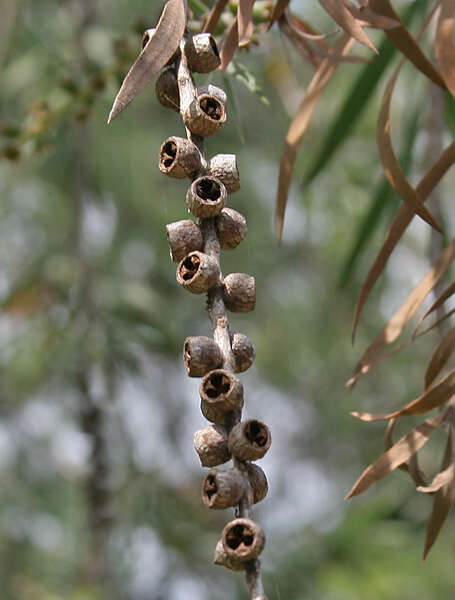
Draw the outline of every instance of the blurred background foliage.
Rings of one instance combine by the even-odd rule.
[[[150,85],[108,129],[106,117],[124,73],[138,52],[143,29],[157,22],[161,3],[142,0],[3,0],[0,24],[0,303],[0,583],[2,600],[96,600],[100,599],[167,600],[245,598],[242,577],[210,564],[219,532],[230,515],[205,510],[200,500],[202,473],[191,444],[194,431],[205,425],[198,406],[198,381],[187,379],[180,351],[186,335],[210,334],[210,325],[200,301],[175,285],[175,266],[169,258],[164,225],[186,217],[186,184],[163,178],[157,167],[157,150],[166,136],[183,134],[180,118],[159,105]],[[428,269],[431,232],[427,226],[415,221],[393,256],[364,313],[354,349],[349,338],[357,290],[400,201],[382,180],[375,140],[375,123],[384,79],[370,97],[352,110],[360,113],[349,138],[307,187],[299,185],[346,97],[356,98],[355,85],[366,64],[343,64],[322,97],[298,162],[281,247],[274,241],[273,216],[280,146],[311,75],[311,68],[275,28],[248,51],[239,54],[227,75],[211,74],[210,81],[229,86],[230,118],[224,131],[208,142],[208,153],[237,152],[243,188],[230,203],[247,217],[249,232],[244,243],[232,253],[223,253],[223,270],[254,273],[259,290],[256,312],[232,317],[232,328],[246,333],[256,345],[257,362],[244,378],[247,416],[261,418],[271,427],[274,446],[262,463],[269,480],[270,494],[255,511],[269,538],[263,558],[269,600],[399,600],[450,597],[455,591],[453,574],[454,524],[452,517],[424,567],[420,559],[431,498],[417,495],[405,475],[398,471],[361,498],[346,504],[342,499],[362,469],[382,452],[382,425],[363,424],[349,417],[349,411],[394,408],[420,394],[424,360],[438,335],[437,330],[382,365],[351,392],[343,387],[360,352]],[[394,142],[414,183],[429,165],[430,85],[412,69],[404,69],[393,104]],[[333,31],[334,25],[316,3],[293,2],[293,11],[304,10],[323,31]],[[447,205],[455,181],[450,173],[439,188],[447,228],[453,227]],[[423,469],[441,452],[442,436],[431,440],[423,455]],[[453,124],[453,106],[444,112],[448,128]],[[371,38],[380,45],[383,35],[374,31]],[[395,2],[400,12],[413,3]],[[398,57],[392,54],[386,73]],[[372,58],[359,47],[356,54]]]

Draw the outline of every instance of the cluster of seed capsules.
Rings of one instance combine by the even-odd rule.
[[[214,84],[196,88],[191,72],[207,73],[218,67],[220,61],[215,41],[211,34],[192,35],[186,34],[176,55],[161,73],[156,83],[156,94],[162,105],[180,112],[188,137],[170,137],[162,144],[159,154],[159,168],[166,175],[180,179],[188,178],[192,181],[185,197],[189,212],[196,218],[171,223],[166,227],[172,261],[178,262],[177,281],[184,289],[196,294],[208,293],[208,308],[214,330],[214,339],[203,336],[188,337],[184,344],[184,358],[188,376],[202,378],[200,388],[201,412],[211,424],[195,433],[194,444],[202,465],[211,469],[206,475],[203,487],[203,501],[208,508],[219,509],[237,506],[237,518],[226,525],[215,550],[215,563],[236,570],[248,571],[264,548],[265,538],[262,528],[252,520],[251,506],[264,498],[268,489],[267,479],[262,469],[251,462],[262,458],[270,447],[271,437],[268,427],[258,420],[241,420],[244,400],[242,383],[235,374],[247,370],[254,361],[255,351],[249,339],[241,333],[230,333],[227,312],[249,312],[255,308],[255,282],[253,277],[244,273],[232,273],[223,278],[220,269],[220,249],[234,249],[244,238],[247,229],[245,217],[226,205],[227,196],[239,190],[240,186],[236,157],[231,154],[218,154],[209,160],[204,157],[203,139],[214,134],[226,123],[226,93]],[[232,460],[232,468],[219,469],[213,468]],[[266,600],[262,591],[253,595],[256,600]]]

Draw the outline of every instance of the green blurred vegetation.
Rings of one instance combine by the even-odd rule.
[[[164,231],[166,224],[186,217],[186,183],[167,179],[157,169],[157,151],[165,137],[184,134],[179,117],[158,105],[150,85],[112,125],[106,126],[107,113],[123,76],[136,55],[142,30],[156,21],[161,5],[140,0],[121,1],[5,0],[0,25],[0,194],[0,587],[2,600],[97,600],[101,599],[166,600],[246,598],[242,577],[210,564],[219,532],[231,514],[206,511],[200,500],[202,473],[192,446],[193,431],[205,425],[198,406],[198,382],[186,378],[180,353],[185,336],[211,333],[203,302],[177,287]],[[272,223],[279,154],[292,110],[296,109],[311,75],[311,67],[273,29],[228,72],[231,117],[222,132],[207,142],[208,153],[232,152],[238,155],[243,189],[229,200],[248,219],[249,233],[240,248],[223,254],[223,272],[246,271],[255,275],[258,288],[257,310],[246,316],[233,315],[232,328],[246,333],[256,345],[257,363],[244,377],[247,415],[263,419],[271,427],[274,446],[262,463],[270,482],[270,494],[255,511],[269,538],[263,559],[268,600],[403,600],[419,598],[449,598],[455,590],[452,565],[454,521],[452,517],[424,566],[420,559],[431,498],[418,496],[405,475],[399,471],[361,498],[346,504],[342,499],[359,473],[382,452],[382,425],[359,423],[348,411],[394,408],[420,394],[428,350],[437,338],[436,331],[382,365],[350,393],[343,387],[359,354],[428,268],[429,228],[413,224],[370,299],[353,349],[349,340],[352,316],[358,288],[391,220],[389,189],[383,185],[375,139],[375,123],[381,92],[377,91],[365,107],[347,141],[310,186],[292,188],[281,247],[274,242]],[[394,142],[415,181],[428,165],[425,123],[431,110],[426,82],[410,68],[404,70],[393,111]],[[300,156],[295,181],[299,182],[365,65],[345,64],[324,93]],[[442,440],[434,439],[424,453],[424,470],[440,450]],[[354,260],[350,252],[367,214],[366,232]],[[216,74],[197,78],[224,86],[225,77]],[[441,197],[448,200],[454,176],[441,185]],[[314,18],[329,30],[334,26],[316,9]],[[447,121],[453,125],[453,106],[447,105]],[[102,448],[93,446],[95,429]]]

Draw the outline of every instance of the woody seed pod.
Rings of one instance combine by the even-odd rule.
[[[232,411],[240,410],[243,406],[243,386],[240,380],[231,373],[222,369],[217,369],[206,374],[201,383],[200,389],[201,407],[202,414],[210,421],[222,425],[232,416]]]
[[[196,97],[184,111],[182,116],[185,125],[193,134],[205,137],[215,134],[226,123],[226,96],[223,90],[212,85],[205,86],[207,87],[199,89]]]
[[[220,213],[225,206],[226,198],[226,190],[224,185],[217,179],[211,176],[204,176],[194,180],[187,192],[186,201],[190,212],[197,217],[206,218],[214,217]]]
[[[165,226],[170,250],[171,259],[175,262],[179,262],[188,254],[193,251],[202,250],[203,246],[203,240],[202,233],[198,225],[193,220],[183,220],[171,223]]]
[[[217,343],[211,338],[204,336],[187,337],[184,343],[184,358],[188,376],[193,377],[202,377],[207,373],[222,366],[223,362],[221,351]]]
[[[207,73],[212,71],[220,65],[221,61],[215,40],[210,33],[200,33],[187,40],[184,47],[184,51],[191,71],[201,73]]]
[[[231,570],[235,571],[239,571],[244,570],[244,563],[232,557],[227,555],[221,540],[220,539],[217,543],[215,550],[213,562],[214,564],[223,566]]]
[[[236,155],[232,154],[218,154],[211,158],[208,164],[208,169],[210,174],[218,178],[225,186],[228,194],[234,193],[240,189],[240,181]]]
[[[177,268],[176,278],[179,284],[192,293],[199,294],[204,293],[217,284],[220,276],[219,267],[218,263],[216,259],[208,255],[198,251],[194,251],[181,260]]]
[[[216,218],[215,224],[220,245],[222,249],[234,249],[244,238],[247,231],[247,226],[245,217],[235,210],[231,208],[224,208]]]
[[[224,509],[238,504],[244,493],[244,481],[240,472],[235,469],[220,470],[216,469],[212,469],[206,476],[204,481],[202,498],[204,503],[208,508],[219,509]]]
[[[264,499],[268,492],[268,482],[265,474],[263,470],[257,465],[252,463],[247,463],[247,472],[249,480],[253,493],[253,503],[257,503]]]
[[[260,525],[250,519],[240,518],[232,521],[225,526],[222,533],[222,542],[227,555],[233,558],[244,562],[252,560],[258,557],[261,553],[265,545],[265,535]]]
[[[200,152],[192,142],[184,138],[173,136],[166,140],[162,145],[159,152],[159,167],[161,172],[171,177],[178,178],[192,177],[200,168],[201,160]]]
[[[224,299],[227,309],[233,312],[249,312],[255,309],[255,305],[256,297],[255,280],[253,276],[243,273],[231,273],[223,280],[223,289]]]
[[[235,372],[244,372],[253,364],[255,357],[255,350],[253,345],[247,336],[241,333],[237,332],[232,335],[231,342],[231,347],[234,355],[235,363]]]
[[[265,424],[255,419],[251,419],[237,424],[232,430],[229,436],[229,446],[233,455],[242,461],[253,461],[262,458],[270,447],[271,443],[271,437],[269,429]]]
[[[195,433],[194,438],[194,447],[199,456],[202,466],[207,467],[212,467],[217,466],[226,462],[232,457],[228,445],[226,430],[219,426],[211,424]]]
[[[155,91],[157,98],[161,104],[165,107],[179,112],[180,108],[180,96],[175,71],[171,66],[163,70],[158,77],[155,86]]]

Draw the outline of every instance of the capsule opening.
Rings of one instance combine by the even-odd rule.
[[[214,202],[218,201],[221,196],[221,191],[219,183],[212,179],[208,178],[201,178],[196,185],[196,193],[202,200]]]

